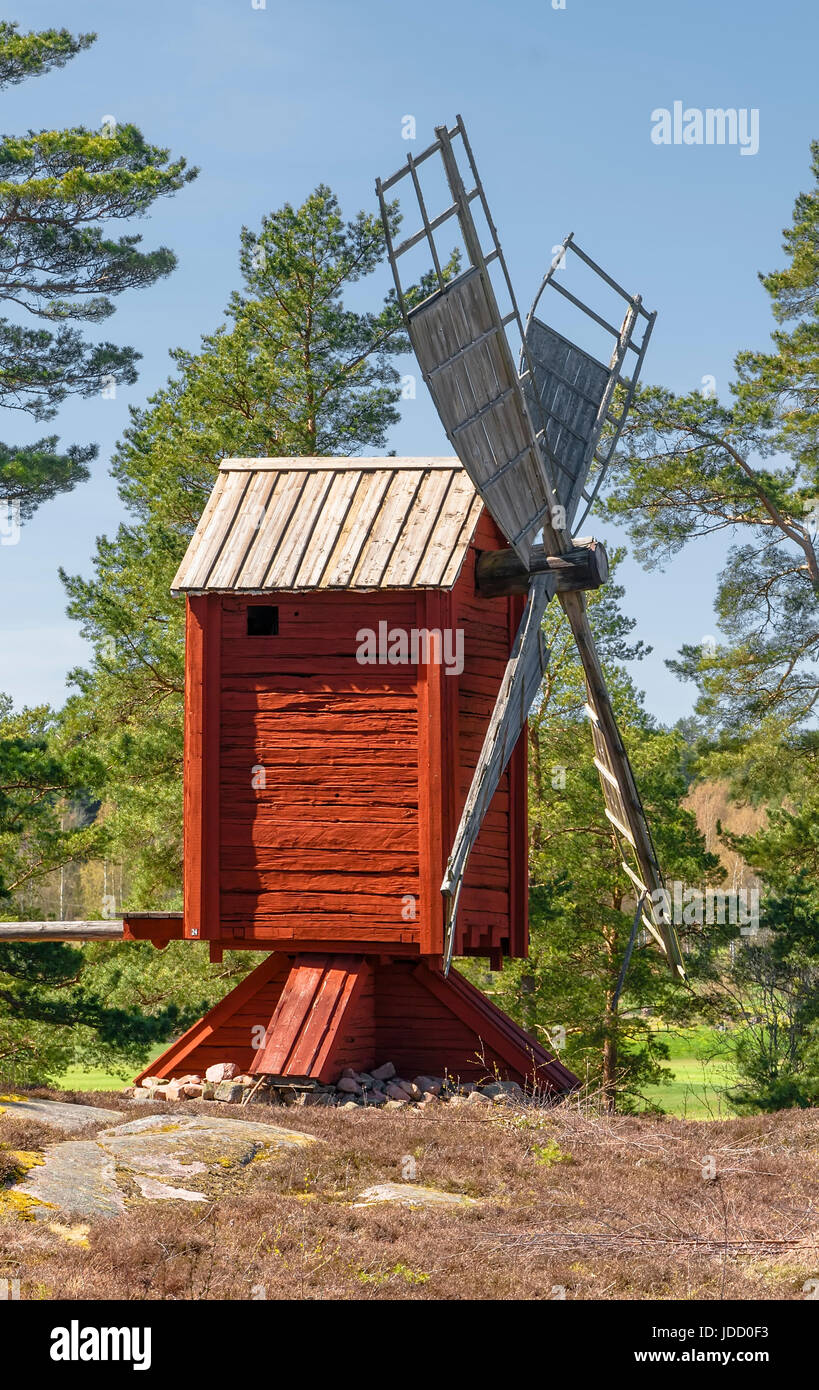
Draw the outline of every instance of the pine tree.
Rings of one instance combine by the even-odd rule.
[[[784,269],[761,277],[777,324],[770,351],[743,351],[737,354],[730,402],[696,392],[681,395],[657,386],[640,390],[621,443],[607,504],[609,515],[626,522],[640,559],[650,568],[661,564],[697,536],[726,533],[732,542],[718,584],[716,610],[725,641],[712,652],[686,645],[671,668],[700,687],[699,713],[710,732],[766,740],[808,727],[819,698],[816,664],[819,648],[819,419],[819,141],[812,145],[813,188],[797,198],[791,225],[783,234],[788,263]]]
[[[134,383],[139,355],[132,347],[87,340],[76,324],[98,325],[114,312],[113,298],[127,290],[151,286],[174,269],[177,257],[165,246],[143,252],[139,234],[111,237],[106,224],[144,216],[157,199],[172,194],[197,175],[182,158],[172,159],[168,150],[147,143],[136,125],[106,122],[99,132],[79,127],[0,138],[0,297],[16,316],[0,319],[0,407],[24,412],[38,422],[50,421],[68,395],[92,396],[105,387]],[[85,480],[97,446],[76,443],[61,451],[56,435],[47,435],[34,443],[19,446],[0,442],[0,491],[24,520],[42,503]],[[0,88],[61,67],[94,43],[94,34],[71,35],[66,29],[21,34],[16,23],[2,20],[0,24]]]
[[[819,795],[816,788],[817,739],[807,739],[801,780],[804,796],[787,798],[784,805],[769,807],[766,824],[754,834],[734,835],[723,832],[723,839],[751,865],[765,886],[760,908],[760,930],[740,944],[723,984],[735,1021],[733,1040],[739,1083],[730,1096],[736,1107],[743,1112],[770,1111],[792,1106],[815,1106],[819,1101]]]

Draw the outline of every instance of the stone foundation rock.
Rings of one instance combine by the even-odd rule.
[[[324,1084],[311,1077],[259,1076],[239,1072],[234,1062],[226,1061],[209,1066],[203,1078],[193,1073],[171,1080],[154,1077],[145,1078],[141,1086],[128,1088],[125,1092],[135,1104],[156,1101],[215,1100],[225,1104],[240,1105],[250,1100],[255,1104],[339,1106],[345,1108],[382,1108],[423,1107],[441,1102],[463,1104],[469,1100],[474,1109],[488,1103],[511,1105],[525,1104],[530,1099],[518,1083],[494,1077],[480,1083],[459,1081],[455,1078],[418,1075],[413,1078],[400,1078],[393,1063],[388,1061],[366,1072],[347,1067],[335,1083]]]

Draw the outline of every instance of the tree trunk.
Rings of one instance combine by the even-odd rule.
[[[618,1062],[617,1029],[618,1021],[614,998],[618,974],[617,961],[617,944],[616,933],[613,927],[605,927],[604,932],[604,940],[607,962],[606,974],[607,982],[604,1010],[604,1036],[602,1060],[602,1095],[605,1112],[611,1114],[616,1113],[617,1103],[617,1066]]]

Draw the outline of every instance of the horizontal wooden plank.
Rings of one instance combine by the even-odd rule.
[[[247,692],[274,689],[278,692],[293,692],[301,694],[346,692],[353,693],[365,693],[381,690],[414,692],[417,685],[415,672],[407,668],[389,668],[389,675],[380,667],[363,668],[356,663],[344,672],[333,670],[329,663],[319,671],[276,671],[274,685],[270,674],[244,673],[222,673],[221,688],[223,705],[229,708],[252,708],[241,703]]]
[[[373,850],[396,849],[418,851],[418,825],[415,819],[404,824],[390,825],[327,824],[316,826],[303,821],[245,820],[235,817],[223,817],[221,825],[221,840],[223,845],[261,844],[283,848],[327,848]]]
[[[354,876],[337,891],[300,890],[295,892],[281,891],[274,887],[264,888],[252,883],[245,889],[234,884],[222,893],[222,906],[227,913],[241,912],[246,901],[249,910],[262,916],[302,912],[313,914],[339,911],[354,917],[369,914],[378,918],[404,922],[402,917],[404,886],[391,893],[361,891]],[[221,875],[234,880],[243,875]]]
[[[330,805],[315,804],[307,808],[304,819],[314,826],[348,824],[374,827],[413,824],[417,821],[417,807],[385,804],[375,806],[371,803],[347,805],[340,800]],[[271,791],[240,789],[233,790],[230,785],[222,782],[222,806],[228,808],[231,815],[240,816],[243,811],[253,812],[254,820],[261,824],[277,822],[285,818],[293,822],[299,803],[293,799],[276,798]]]
[[[222,729],[229,730],[234,728],[245,729],[249,715],[253,720],[304,715],[314,716],[333,715],[348,717],[375,714],[382,710],[412,716],[417,709],[417,698],[414,691],[406,686],[391,690],[380,685],[364,691],[337,692],[323,691],[307,692],[271,689],[266,682],[256,682],[256,688],[246,692],[228,691],[223,686]]]
[[[484,675],[477,671],[470,670],[466,666],[464,672],[459,682],[459,698],[466,694],[477,696],[488,696],[494,703],[499,691],[502,677],[490,674]]]
[[[254,756],[253,761],[259,762],[267,768],[286,769],[304,768],[305,780],[311,780],[315,770],[323,766],[319,748],[293,750],[283,746],[275,750],[267,749],[263,760]],[[327,748],[325,763],[328,770],[346,768],[356,769],[361,765],[362,757],[373,752],[372,748],[353,747],[342,749],[330,744]],[[383,768],[395,768],[406,771],[411,764],[407,748],[382,748],[378,747],[379,760]],[[258,750],[251,747],[246,751],[255,755]]]
[[[294,622],[291,632],[283,632],[280,624],[277,634],[248,636],[246,631],[223,639],[221,645],[222,664],[229,665],[234,658],[244,654],[253,657],[300,655],[312,649],[324,653],[351,651],[355,654],[368,640],[377,655],[382,645],[385,657],[389,654],[390,632],[410,633],[416,624],[414,610],[407,613],[396,613],[390,620],[379,607],[372,614],[358,611],[343,619],[325,613],[323,622],[306,623]],[[382,643],[379,638],[379,631],[385,634],[386,640]],[[382,664],[389,665],[395,664],[385,660]]]
[[[303,901],[309,906],[318,895],[337,906],[341,898],[346,903],[360,897],[364,900],[389,899],[384,905],[384,910],[401,912],[403,895],[418,893],[418,874],[363,873],[359,870],[335,872],[323,869],[309,872],[252,869],[240,869],[224,866],[219,874],[220,888],[223,894],[258,894],[260,904],[273,894],[281,894],[290,903]],[[289,906],[281,908],[272,903],[271,910],[289,910]],[[493,905],[485,899],[487,909]]]
[[[221,938],[229,945],[230,939],[225,930],[233,922],[247,925],[247,937],[263,941],[304,943],[308,940],[317,941],[353,941],[409,944],[417,938],[420,923],[400,924],[361,917],[357,918],[352,914],[330,913],[316,914],[304,912],[290,918],[261,913],[254,917],[251,930],[249,922],[236,913],[223,913],[223,933]]]
[[[383,471],[386,465],[400,469],[458,471],[461,467],[460,460],[453,456],[434,456],[426,457],[404,456],[379,456],[367,457],[349,456],[335,457],[302,455],[270,458],[231,457],[220,461],[220,472],[246,471],[289,472],[313,472],[326,469],[330,463],[335,471]]]
[[[417,872],[417,856],[411,853],[399,852],[369,851],[366,858],[366,876],[363,871],[365,862],[360,852],[321,848],[315,849],[282,850],[262,845],[245,845],[223,847],[219,862],[223,870],[256,870],[260,872],[275,871],[283,875],[325,872],[339,875],[354,871],[363,877],[382,874],[398,874],[413,877]]]
[[[411,625],[415,618],[417,600],[415,594],[399,594],[394,592],[369,594],[338,592],[293,596],[272,594],[251,598],[225,596],[222,600],[223,624],[222,641],[247,640],[246,610],[255,603],[272,604],[278,609],[278,635],[298,636],[299,632],[315,628],[328,629],[334,620],[353,631],[363,621],[371,625],[383,620],[395,625]],[[499,600],[482,600],[487,603]]]
[[[372,796],[382,796],[385,789],[394,788],[405,802],[417,787],[417,769],[412,765],[400,765],[379,763],[374,766],[359,762],[352,769],[349,760],[330,764],[296,762],[284,767],[280,762],[275,769],[276,784],[281,787],[315,787],[325,789],[330,795],[335,790],[349,789],[353,792],[359,788],[367,800]]]
[[[335,758],[345,753],[359,752],[362,756],[392,756],[389,761],[395,761],[395,754],[405,752],[409,758],[413,758],[417,740],[414,730],[399,730],[361,736],[355,733],[338,731],[332,734],[311,733],[306,730],[293,731],[291,739],[283,729],[279,739],[272,735],[264,736],[260,733],[255,737],[250,734],[240,742],[230,739],[225,740],[224,754],[228,760],[237,753],[243,756],[249,752],[262,752],[271,763],[292,763],[296,757],[305,762],[312,762],[322,750],[330,750]]]
[[[123,924],[121,920],[104,920],[45,920],[0,922],[0,941],[80,942],[87,940],[121,940],[123,936]],[[162,927],[160,922],[156,923],[157,935],[161,934]]]
[[[377,646],[365,646],[365,638],[341,631],[329,631],[325,634],[306,633],[299,638],[284,642],[272,638],[252,646],[248,642],[238,643],[222,649],[221,670],[228,674],[286,671],[301,668],[306,662],[315,669],[330,668],[344,670],[348,665],[366,673],[381,670],[386,672],[413,671],[417,663],[410,659],[413,654],[410,639],[406,638],[406,645],[397,649],[402,660],[388,661],[389,648],[385,647],[382,660]],[[419,637],[416,651],[423,650]],[[375,660],[361,659],[371,654]]]
[[[221,721],[222,744],[226,746],[233,739],[245,743],[286,738],[299,746],[310,746],[322,741],[322,736],[331,736],[334,742],[342,741],[350,743],[363,737],[369,738],[378,737],[379,748],[384,740],[394,744],[401,741],[412,741],[417,734],[417,721],[413,714],[400,711],[385,710],[356,713],[347,712],[295,713],[290,711],[259,713],[251,718],[242,719],[235,716]]]
[[[290,786],[283,788],[270,781],[266,788],[251,788],[249,776],[233,779],[223,774],[221,784],[225,804],[241,814],[240,807],[249,815],[251,808],[258,808],[259,814],[283,816],[292,820],[297,809],[310,819],[319,822],[342,819],[366,823],[372,822],[387,823],[404,820],[417,815],[417,795],[412,795],[410,789],[396,788],[391,797],[387,788],[379,792],[366,788],[331,794],[326,788]]]
[[[479,928],[483,931],[495,931],[497,939],[509,935],[509,920],[508,915],[499,913],[489,913],[481,910],[476,906],[472,906],[469,911],[467,917],[468,924],[470,929]],[[463,889],[463,897],[466,893],[466,888]]]

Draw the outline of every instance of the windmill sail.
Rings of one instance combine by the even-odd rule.
[[[448,972],[453,954],[458,903],[469,854],[477,838],[482,822],[538,693],[548,658],[544,645],[541,623],[547,605],[555,592],[556,578],[550,574],[534,576],[529,587],[527,601],[475,769],[446,869],[441,889],[447,900],[444,969]]]
[[[486,505],[524,563],[528,564],[534,539],[551,516],[556,499],[547,479],[526,409],[514,361],[491,290],[474,266],[409,315],[409,332],[417,358],[449,438]]]
[[[413,348],[448,437],[493,518],[527,567],[534,542],[541,531],[551,532],[551,520],[558,501],[545,452],[530,419],[506,328],[516,323],[522,343],[523,329],[502,252],[460,117],[452,131],[436,128],[436,142],[391,178],[377,183],[391,266]],[[385,194],[404,178],[410,178],[424,225],[396,246],[391,238]],[[419,305],[411,307],[401,269],[401,258],[426,238],[439,287]],[[418,166],[439,153],[453,203],[430,221],[417,173]],[[447,281],[434,233],[455,216],[470,263],[462,273]],[[501,313],[488,267],[499,263],[511,307],[506,315]],[[480,200],[492,244],[483,247],[470,206],[476,198]],[[459,136],[474,187],[466,189],[452,142]],[[552,538],[551,550],[560,551],[570,548],[567,538]]]
[[[577,524],[581,524],[598,491],[628,414],[656,316],[643,308],[640,295],[631,296],[580,248],[570,233],[548,271],[531,307],[525,330],[527,352],[521,363],[521,374],[532,420],[541,425],[549,457],[558,465],[554,472],[557,496],[566,513],[566,528],[573,532],[575,515],[582,500],[587,504]],[[549,326],[537,312],[546,291],[551,289],[611,335],[615,340],[607,366]],[[554,275],[571,251],[627,303],[620,330],[564,287]],[[613,409],[615,393],[630,351],[637,355],[624,397],[617,409]],[[598,465],[593,489],[586,485],[594,462]],[[634,342],[638,322],[643,324],[642,339]],[[612,426],[601,447],[605,425]]]
[[[680,946],[673,926],[666,918],[667,914],[659,909],[664,883],[631,767],[618,727],[591,630],[582,592],[560,594],[560,600],[570,624],[585,673],[587,692],[587,711],[591,725],[595,764],[599,774],[605,802],[605,812],[621,843],[627,846],[625,854],[634,857],[634,868],[624,857],[623,868],[645,904],[642,916],[643,924],[659,944],[669,963],[681,977],[685,974]]]
[[[397,296],[416,356],[451,443],[488,510],[530,573],[528,602],[503,679],[463,811],[441,889],[447,899],[446,970],[453,954],[457,909],[467,861],[487,809],[535,699],[545,665],[540,623],[557,584],[553,576],[535,573],[539,554],[560,555],[571,548],[570,532],[581,502],[585,515],[594,500],[626,418],[655,318],[567,237],[560,254],[570,250],[628,303],[620,330],[552,279],[561,257],[554,261],[536,296],[524,333],[504,257],[461,118],[452,129],[436,127],[436,141],[391,177],[376,184]],[[640,800],[603,677],[581,593],[560,594],[585,668],[595,754],[609,819],[625,847],[623,867],[645,906],[642,919],[680,975],[684,973],[677,938],[664,913],[655,912],[651,894],[664,886]],[[550,286],[615,337],[607,367],[554,330],[536,312],[545,290]],[[422,226],[395,245],[390,230],[391,210],[384,196],[404,179],[414,195]],[[420,245],[427,247],[438,287],[417,304],[402,259]],[[418,173],[420,166],[439,155],[451,203],[430,217]],[[458,275],[447,277],[435,234],[455,217],[469,264]],[[619,408],[614,408],[615,392],[630,350],[637,359]],[[502,313],[491,276],[497,267],[509,309]],[[471,208],[477,201],[489,234],[481,239]],[[465,186],[454,143],[458,140],[471,187]],[[517,370],[508,334],[515,336],[521,364]],[[638,322],[643,323],[642,340],[633,340]]]

